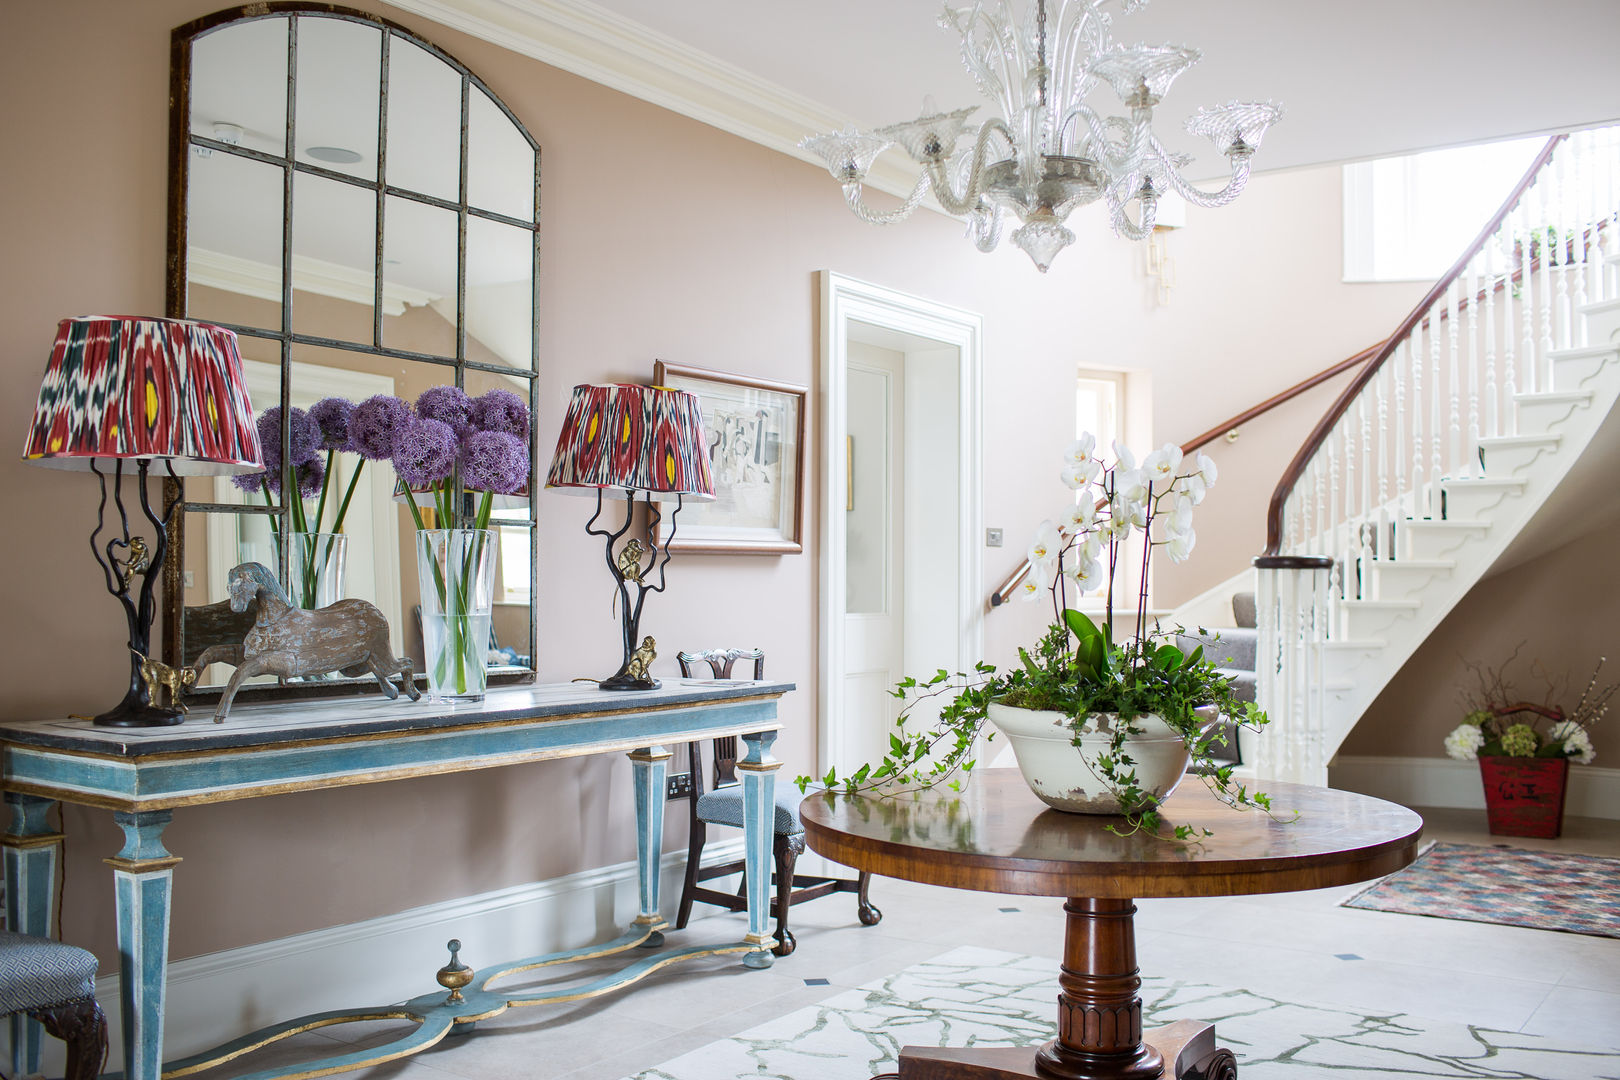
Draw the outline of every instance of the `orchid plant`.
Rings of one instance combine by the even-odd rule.
[[[1028,553],[1030,571],[1018,589],[1031,602],[1049,596],[1055,620],[1033,649],[1019,648],[1020,663],[1003,672],[982,661],[971,674],[940,671],[925,680],[907,677],[896,684],[895,697],[910,700],[899,716],[888,754],[843,778],[831,769],[821,783],[850,792],[878,789],[884,794],[942,784],[956,789],[976,764],[973,755],[992,701],[1019,708],[1060,711],[1069,717],[1076,747],[1090,716],[1112,714],[1110,746],[1087,765],[1105,781],[1123,809],[1125,822],[1111,831],[1160,833],[1163,823],[1153,799],[1138,783],[1129,744],[1141,716],[1157,715],[1181,736],[1189,751],[1190,767],[1228,806],[1270,808],[1269,798],[1234,781],[1232,769],[1213,761],[1213,749],[1226,741],[1224,731],[1204,714],[1212,707],[1220,716],[1257,731],[1268,721],[1253,703],[1237,700],[1230,682],[1198,648],[1184,653],[1169,634],[1147,625],[1149,570],[1156,550],[1178,563],[1189,557],[1196,543],[1192,514],[1217,479],[1216,463],[1201,453],[1189,459],[1173,443],[1147,454],[1139,464],[1130,450],[1116,443],[1112,465],[1101,460],[1094,436],[1087,433],[1066,447],[1060,477],[1075,497],[1058,516],[1040,523]],[[905,724],[919,702],[948,694],[933,730],[907,730]],[[1130,587],[1135,631],[1122,641],[1116,630],[1116,590]],[[1103,591],[1105,616],[1102,626],[1070,604],[1070,597]],[[1192,825],[1176,825],[1169,834],[1182,841],[1197,839]],[[1139,537],[1140,564],[1127,567],[1126,553]],[[812,778],[798,777],[802,791]]]

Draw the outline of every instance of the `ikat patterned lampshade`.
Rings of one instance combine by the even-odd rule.
[[[236,335],[227,329],[196,322],[156,318],[87,316],[64,319],[60,323],[26,441],[23,460],[53,468],[89,470],[94,462],[105,469],[118,460],[162,462],[177,475],[229,474],[261,470],[261,451],[243,376]]]
[[[714,497],[711,463],[698,398],[685,391],[631,384],[583,384],[575,386],[548,476],[547,487],[586,495],[602,488],[637,492],[655,500],[672,500],[678,496],[708,500]]]

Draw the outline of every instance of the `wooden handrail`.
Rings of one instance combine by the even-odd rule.
[[[1184,455],[1192,453],[1324,382],[1355,367],[1378,353],[1385,343],[1379,342],[1360,351],[1348,358],[1338,362],[1216,425],[1181,446]],[[994,607],[1004,604],[1011,597],[1012,592],[1030,571],[1031,565],[1026,558],[989,597],[989,606]]]
[[[1281,549],[1284,507],[1289,496],[1310,462],[1353,402],[1375,377],[1397,348],[1428,315],[1430,310],[1464,272],[1469,264],[1491,239],[1551,158],[1557,145],[1568,137],[1560,134],[1552,136],[1506,200],[1462,255],[1431,289],[1380,348],[1376,356],[1363,367],[1320,420],[1288,466],[1273,493],[1267,512],[1267,538],[1264,556],[1276,556]]]

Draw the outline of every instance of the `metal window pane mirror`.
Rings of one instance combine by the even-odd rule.
[[[378,393],[414,399],[429,386],[453,383],[474,396],[496,388],[514,391],[536,410],[539,145],[478,76],[435,45],[380,17],[329,6],[270,3],[224,10],[174,30],[167,315],[221,324],[237,333],[254,410],[305,408],[328,396],[358,402]],[[253,560],[275,569],[285,584],[297,576],[298,546],[276,543],[291,518],[287,495],[207,477],[171,482],[167,497],[183,502],[173,521],[165,584],[164,658],[171,665],[194,662],[207,648],[241,636],[224,603],[230,568]],[[354,454],[338,453],[330,491],[354,490],[343,517],[340,585],[327,578],[323,600],[354,596],[375,604],[389,620],[394,654],[423,660],[412,521],[387,466],[362,467]],[[492,526],[500,531],[497,590],[488,660],[491,684],[534,678],[536,567],[533,510],[528,498],[513,498],[497,509]],[[300,684],[263,676],[259,695],[374,690],[376,681],[332,675]],[[197,691],[219,690],[231,669],[215,664],[202,672]],[[337,513],[335,496],[323,520],[328,529]]]

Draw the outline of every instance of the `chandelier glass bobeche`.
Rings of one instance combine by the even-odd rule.
[[[995,249],[1008,211],[1021,222],[1010,238],[1044,271],[1075,236],[1063,224],[1073,209],[1104,199],[1116,233],[1137,241],[1152,233],[1158,199],[1170,189],[1198,207],[1220,207],[1234,200],[1248,181],[1251,158],[1282,111],[1275,103],[1235,103],[1199,110],[1186,120],[1187,131],[1210,139],[1229,161],[1230,177],[1221,190],[1207,193],[1186,181],[1178,171],[1192,159],[1166,150],[1152,130],[1153,112],[1175,79],[1201,57],[1199,51],[1182,46],[1118,45],[1111,40],[1108,0],[1055,0],[1050,20],[1046,0],[1017,17],[1009,0],[980,0],[970,6],[944,9],[939,25],[960,35],[962,59],[981,91],[1002,113],[976,126],[967,122],[976,107],[928,115],[868,132],[853,130],[805,138],[800,145],[823,158],[854,213],[868,223],[887,224],[907,218],[930,189],[947,213],[967,215],[969,236],[982,252]],[[896,143],[923,167],[916,186],[898,210],[875,211],[862,200],[862,182],[877,155]],[[1106,88],[1125,107],[1125,114],[1104,114],[1086,101]],[[1127,15],[1148,0],[1118,0]]]

